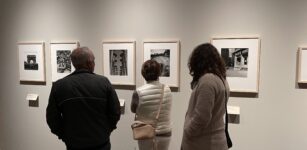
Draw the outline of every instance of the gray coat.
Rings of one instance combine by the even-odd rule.
[[[227,82],[225,80],[226,90],[222,80],[218,76],[211,74],[206,74],[201,77],[198,82],[195,86],[190,97],[189,106],[186,114],[184,126],[184,130],[182,142],[182,150],[227,150],[227,143],[225,133],[225,129],[224,116],[226,111],[225,108],[225,104],[227,100],[225,97],[225,89],[229,94],[229,87]]]

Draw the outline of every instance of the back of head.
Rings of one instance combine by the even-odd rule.
[[[207,73],[212,73],[220,77],[225,79],[226,77],[226,71],[225,64],[223,60],[217,50],[213,45],[209,43],[205,43],[198,46],[194,49],[189,59],[188,68],[189,66],[190,73],[192,77],[193,75],[193,80],[191,83],[192,87],[198,80],[201,76]]]
[[[157,62],[154,60],[148,60],[144,62],[142,66],[142,74],[146,81],[153,81],[158,80],[158,79],[161,74],[161,65]]]
[[[76,69],[77,70],[82,69],[86,69],[93,72],[94,70],[95,63],[94,62],[95,57],[94,56],[92,51],[87,47],[79,47],[75,49],[74,49],[71,55],[70,55],[73,65]]]

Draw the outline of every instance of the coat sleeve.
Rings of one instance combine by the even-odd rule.
[[[109,80],[107,80],[108,88],[108,96],[107,105],[108,111],[107,109],[108,115],[109,124],[112,132],[115,128],[116,129],[117,122],[119,121],[120,117],[120,105],[118,97],[116,93]]]
[[[55,98],[56,90],[54,83],[53,85],[50,94],[49,98],[49,102],[46,111],[46,117],[47,123],[53,134],[57,135],[59,139],[64,139],[62,138],[63,134],[62,117],[61,113],[56,103],[56,96]]]
[[[212,116],[212,111],[214,106],[215,96],[215,92],[214,87],[211,80],[204,79],[201,81],[199,81],[199,84],[196,90],[197,90],[195,94],[195,106],[190,116],[191,118],[187,125],[186,124],[185,130],[186,134],[190,136],[195,136],[203,129],[201,128],[206,128],[209,124],[211,120]]]

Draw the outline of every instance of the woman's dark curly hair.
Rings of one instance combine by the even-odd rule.
[[[221,78],[226,79],[226,71],[225,64],[223,60],[219,54],[217,50],[213,45],[209,43],[205,43],[198,46],[194,49],[189,59],[188,65],[189,71],[190,69],[190,74],[193,78],[191,85],[192,89],[198,81],[200,77],[207,73],[212,73],[220,77]]]

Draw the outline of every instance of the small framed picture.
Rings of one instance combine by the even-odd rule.
[[[300,47],[298,51],[298,61],[297,78],[297,82],[300,83],[305,83],[303,84],[307,83],[307,47]]]
[[[143,62],[150,59],[157,61],[161,66],[161,75],[159,79],[161,83],[166,84],[171,87],[175,87],[178,88],[179,86],[179,81],[180,55],[180,42],[178,41],[145,41],[143,45],[144,47],[143,52],[144,50]]]
[[[72,64],[70,57],[70,55],[74,49],[78,47],[79,46],[79,42],[51,42],[50,44],[51,58],[52,76],[52,81],[54,82],[68,75],[74,71],[75,69]]]
[[[103,75],[107,77],[113,85],[135,85],[135,41],[124,41],[120,42],[118,41],[114,42],[110,41],[112,42],[103,42]]]
[[[245,93],[258,93],[259,89],[259,67],[260,61],[259,63],[260,57],[260,39],[257,37],[253,38],[213,38],[211,42],[218,50],[225,63],[226,67],[226,73],[227,79],[229,83],[231,92]]]
[[[19,65],[20,81],[23,82],[46,82],[45,73],[45,69],[44,42],[20,42],[19,44],[18,42],[19,60]]]

